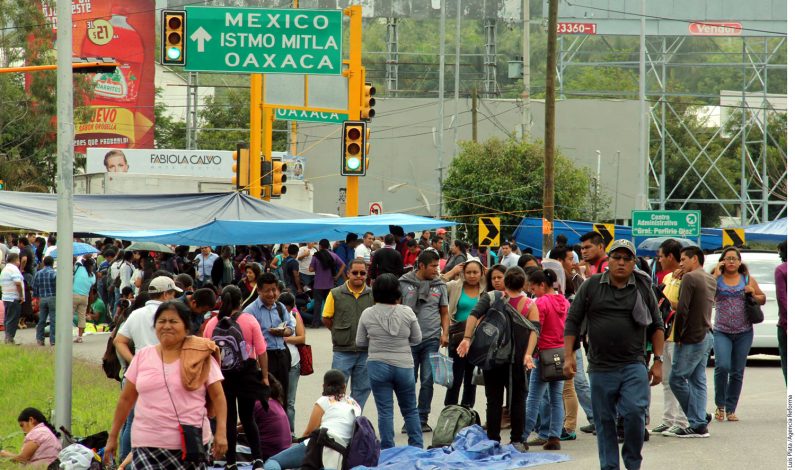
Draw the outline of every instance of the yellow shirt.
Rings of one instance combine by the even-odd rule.
[[[334,301],[333,296],[330,291],[325,302],[322,314],[322,317],[327,318],[334,318]],[[358,292],[351,288],[349,281],[346,281],[346,285],[348,289],[353,294],[356,299],[362,294],[366,287],[364,284]]]
[[[666,286],[663,290],[664,295],[673,303],[678,303],[680,287],[681,283],[681,279],[674,279],[672,273],[668,273],[664,278],[662,283]],[[673,329],[672,327],[669,336],[665,340],[668,342],[673,342]],[[674,324],[675,322],[675,316],[674,318]]]

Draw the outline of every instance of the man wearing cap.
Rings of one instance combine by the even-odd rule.
[[[159,344],[154,327],[154,316],[161,303],[174,299],[176,293],[183,293],[182,289],[176,286],[173,280],[166,276],[159,276],[151,280],[147,291],[150,298],[143,307],[133,311],[119,329],[114,340],[114,345],[125,366],[131,362],[134,354],[130,348],[131,343],[137,352],[145,347]],[[119,455],[123,459],[131,450],[131,430],[134,413],[134,408],[130,413],[122,429]]]
[[[615,240],[608,255],[608,272],[592,275],[581,287],[568,312],[564,333],[565,352],[564,373],[567,378],[574,377],[576,370],[574,348],[580,334],[582,323],[587,321],[586,331],[590,346],[588,353],[593,412],[601,470],[619,470],[618,439],[616,425],[617,412],[624,420],[625,440],[622,451],[625,468],[635,470],[641,467],[645,427],[645,411],[649,404],[650,394],[649,385],[658,385],[662,379],[663,325],[649,278],[634,270],[636,253],[634,245],[629,240]],[[650,370],[646,369],[646,343],[649,338],[652,343],[654,360]]]

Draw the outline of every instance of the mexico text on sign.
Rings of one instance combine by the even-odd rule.
[[[686,210],[678,211],[675,210],[671,211],[632,211],[632,237],[696,237],[700,236],[701,228],[701,210],[695,210],[690,211]]]
[[[303,10],[189,6],[185,8],[187,13],[186,70],[247,73],[325,74],[338,75],[342,73],[342,12],[337,10]]]

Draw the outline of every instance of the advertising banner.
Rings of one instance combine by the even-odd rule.
[[[125,149],[103,148],[87,148],[86,169],[87,173],[120,172],[142,174],[172,175],[230,179],[234,176],[232,151],[159,149]]]
[[[155,0],[72,0],[73,22],[73,55],[77,57],[112,57],[122,65],[113,73],[99,73],[92,76],[93,97],[88,104],[91,112],[88,122],[75,122],[75,152],[86,153],[86,148],[95,146],[119,148],[154,148],[154,102]],[[43,5],[44,16],[55,24],[55,8]]]

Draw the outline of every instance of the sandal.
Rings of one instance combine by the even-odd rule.
[[[76,343],[83,343],[83,338],[80,336],[79,336],[75,338],[73,342]]]
[[[718,407],[715,412],[714,417],[715,420],[721,422],[725,420],[726,416],[725,409]]]
[[[727,413],[727,421],[734,422],[740,421],[739,420],[739,419],[734,412],[731,412]]]

